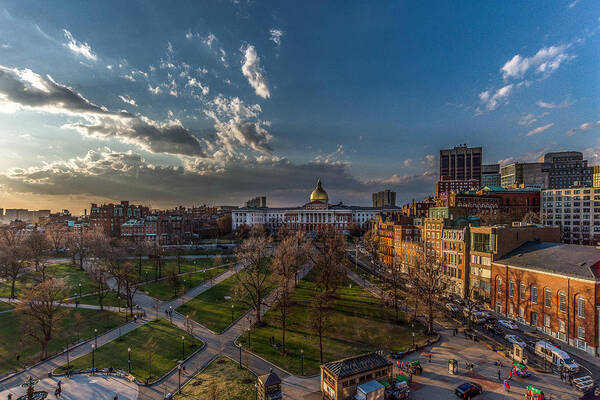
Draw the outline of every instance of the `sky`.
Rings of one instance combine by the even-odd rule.
[[[395,189],[399,204],[434,193],[439,150],[461,144],[483,147],[484,163],[532,161],[547,151],[581,150],[591,164],[600,163],[600,2],[593,0],[500,2],[496,1],[328,1],[297,2],[230,0],[160,2],[154,1],[46,2],[0,1],[0,208],[65,209],[78,214],[92,202],[129,201],[157,207],[210,204],[240,205],[249,198],[266,195],[269,206],[299,205],[306,202],[319,177],[332,202],[370,206],[372,191]]]

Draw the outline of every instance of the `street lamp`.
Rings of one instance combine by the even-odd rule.
[[[231,304],[231,322],[233,325],[234,319],[234,304]]]
[[[128,347],[128,373],[131,374],[131,349],[132,348]]]
[[[185,337],[183,336],[181,337],[182,341],[182,360],[186,359],[185,358],[185,354],[184,356],[185,350],[184,343]]]
[[[251,342],[250,331],[250,327],[247,327],[248,341],[248,347],[250,350],[251,346]]]
[[[239,367],[241,370],[242,366],[242,347],[243,347],[242,343],[240,343],[239,348]]]
[[[94,330],[94,343],[97,348],[97,333],[98,331],[96,327]]]
[[[178,393],[181,394],[181,372],[182,368],[181,361],[178,365]]]
[[[301,376],[303,376],[303,365],[304,355],[304,351],[305,350],[301,349]]]
[[[415,345],[415,336],[414,327],[414,323],[411,323],[412,335],[412,346],[414,349]]]
[[[82,286],[80,282],[78,285],[79,289],[79,296],[81,299],[82,294],[81,289]]]
[[[92,374],[94,374],[95,370],[95,351],[96,347],[95,345],[91,345],[92,349]]]

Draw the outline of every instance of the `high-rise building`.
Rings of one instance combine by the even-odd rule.
[[[465,145],[460,145],[450,149],[446,149],[440,150],[440,170],[439,179],[436,185],[436,196],[455,190],[477,189],[481,186],[482,172],[482,147],[469,147]]]
[[[482,165],[482,177],[481,186],[501,186],[500,164],[488,164],[486,165]]]
[[[600,245],[600,188],[584,187],[575,187],[560,189],[553,189],[543,190],[541,196],[542,203],[541,212],[541,219],[543,224],[560,226],[562,233],[562,240],[564,243],[588,245]]]
[[[530,187],[542,189],[547,188],[549,184],[549,171],[550,167],[548,164],[539,162],[535,163],[514,163],[501,167],[501,187],[508,189]]]
[[[386,190],[372,194],[372,201],[373,207],[379,207],[396,206],[396,192],[391,191],[387,189]]]
[[[267,206],[266,201],[266,197],[264,196],[260,196],[249,200],[245,202],[247,208],[266,208]]]
[[[556,152],[548,153],[538,159],[538,162],[547,164],[549,176],[549,189],[560,188],[566,188],[578,183],[583,183],[592,184],[592,168],[587,166],[587,160],[584,160],[582,152],[570,151],[564,152]]]

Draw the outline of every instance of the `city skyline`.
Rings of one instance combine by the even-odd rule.
[[[434,193],[439,150],[463,143],[483,147],[483,164],[533,161],[546,152],[566,150],[582,151],[591,166],[600,163],[597,55],[600,7],[590,0],[501,5],[469,3],[458,9],[440,2],[434,7],[423,4],[310,3],[302,5],[242,1],[159,5],[105,3],[93,4],[6,2],[0,12],[0,207],[81,211],[91,204],[124,200],[160,207],[201,204],[241,205],[250,198],[266,195],[270,206],[298,205],[320,177],[334,202],[369,205],[372,193],[388,188],[396,192],[398,205]]]

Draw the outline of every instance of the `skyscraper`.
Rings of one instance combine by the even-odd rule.
[[[468,147],[466,144],[457,146],[452,149],[444,149],[440,150],[440,170],[439,179],[436,185],[436,196],[452,191],[476,188],[481,187],[482,161],[482,147]]]

